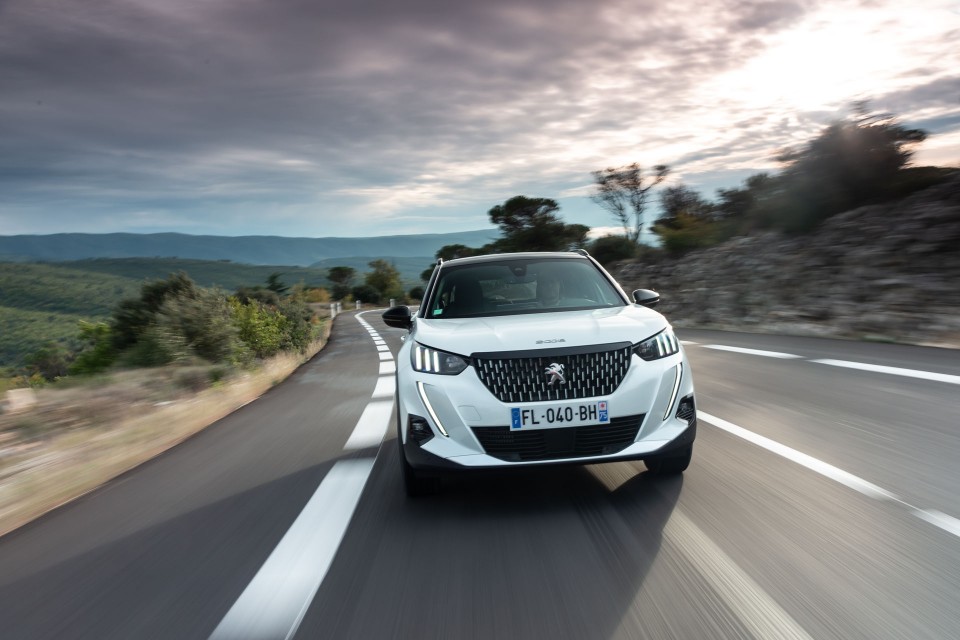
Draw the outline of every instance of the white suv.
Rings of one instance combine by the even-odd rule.
[[[382,315],[387,325],[410,330],[397,357],[398,443],[407,494],[416,495],[436,491],[445,472],[467,469],[644,460],[651,473],[678,474],[688,467],[697,428],[693,381],[685,353],[665,318],[650,308],[660,300],[656,293],[642,289],[633,292],[633,304],[613,278],[584,251],[565,253],[522,253],[490,255],[437,262],[416,316],[405,306],[393,307]]]

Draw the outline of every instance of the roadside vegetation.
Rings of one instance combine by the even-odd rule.
[[[254,322],[265,322],[263,309],[256,312],[249,306],[251,299],[268,308],[296,315],[289,307],[299,302],[315,306],[332,302],[329,291],[336,283],[328,278],[328,269],[245,265],[224,261],[208,261],[167,258],[123,258],[51,263],[0,263],[0,392],[11,386],[13,378],[33,378],[34,383],[53,380],[58,374],[48,375],[35,365],[53,358],[67,364],[89,345],[92,333],[88,325],[105,324],[117,330],[124,330],[113,315],[117,305],[139,296],[145,283],[159,282],[176,273],[188,274],[197,292],[188,297],[195,313],[210,305],[209,291],[219,291],[222,298],[235,297],[245,308],[232,309],[247,322],[243,335],[254,341],[249,325]],[[348,267],[351,279],[360,279],[338,295],[335,300],[352,303],[357,299],[376,304],[383,296],[400,298],[403,290],[398,278],[402,278],[391,262],[380,260],[370,273],[357,276],[356,271]],[[254,345],[253,354],[262,358],[269,349],[270,339]],[[366,284],[368,277],[377,290],[354,290],[356,284]],[[410,282],[417,282],[415,273],[408,276]],[[170,314],[161,314],[166,325]]]
[[[16,373],[3,379],[0,416],[0,534],[154,456],[268,390],[318,351],[329,330],[329,297],[325,291],[283,284],[280,273],[270,274],[265,285],[245,287],[230,295],[220,289],[200,287],[183,272],[142,284],[138,295],[122,299],[103,320],[81,321],[75,339],[65,343],[52,341],[27,356]]]

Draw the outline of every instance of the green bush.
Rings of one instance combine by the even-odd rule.
[[[27,367],[32,374],[38,374],[47,380],[52,380],[67,375],[69,368],[72,354],[63,346],[55,342],[49,342],[26,358]]]
[[[353,288],[351,292],[353,299],[363,303],[374,304],[379,303],[381,296],[381,292],[377,289],[370,285],[365,284]]]
[[[303,353],[319,332],[319,325],[314,323],[314,313],[303,300],[298,298],[287,298],[278,310],[286,320],[283,325],[284,337],[280,347],[285,350],[295,350]]]
[[[165,328],[172,334],[178,335],[194,354],[210,362],[223,362],[231,359],[238,345],[238,332],[233,320],[233,312],[224,295],[217,291],[199,290],[188,296],[178,296],[167,299],[159,311],[157,318],[158,325]]]
[[[588,248],[589,253],[598,261],[602,264],[606,265],[619,260],[627,260],[635,257],[637,248],[636,244],[631,240],[623,236],[612,235],[598,238],[591,243]]]
[[[117,352],[114,347],[109,325],[103,322],[93,323],[81,321],[79,327],[79,340],[84,345],[70,366],[69,373],[75,375],[87,375],[97,373],[105,370],[116,360]]]
[[[257,301],[252,301],[248,304],[243,304],[235,298],[231,298],[229,302],[239,338],[249,351],[259,358],[269,357],[279,352],[283,345],[285,329],[286,318],[276,310],[266,307]]]
[[[178,361],[185,361],[189,359],[190,349],[183,337],[167,327],[154,325],[142,331],[137,341],[122,353],[120,360],[121,364],[132,367],[152,367],[165,365]]]

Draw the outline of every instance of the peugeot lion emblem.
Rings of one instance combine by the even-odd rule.
[[[552,363],[544,370],[548,378],[548,386],[551,386],[558,381],[562,384],[566,383],[563,373],[564,367],[562,364]]]

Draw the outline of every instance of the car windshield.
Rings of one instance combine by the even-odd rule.
[[[426,304],[425,318],[440,319],[565,311],[624,306],[625,302],[612,284],[588,260],[554,259],[532,259],[476,263],[444,269],[430,299]]]

